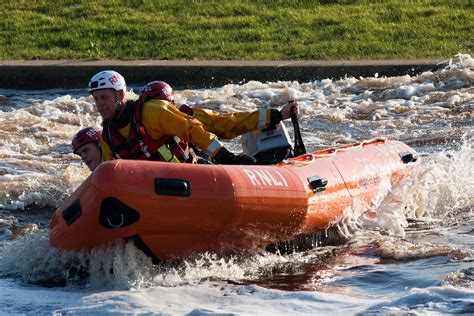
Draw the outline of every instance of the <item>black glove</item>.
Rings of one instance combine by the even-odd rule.
[[[256,160],[252,157],[244,154],[237,154],[237,155],[227,150],[226,148],[222,147],[217,153],[214,157],[215,162],[219,164],[240,165],[244,165],[255,164]]]

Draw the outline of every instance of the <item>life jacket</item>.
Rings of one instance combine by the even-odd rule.
[[[123,137],[117,129],[111,126],[106,120],[103,124],[103,137],[109,146],[114,157],[118,159],[150,160],[172,162],[186,162],[190,160],[189,150],[187,143],[174,136],[164,136],[157,140],[153,139],[146,131],[141,121],[144,102],[140,100],[132,104],[132,112],[129,133],[127,138]]]

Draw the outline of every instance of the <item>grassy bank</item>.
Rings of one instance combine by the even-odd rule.
[[[143,0],[75,1],[19,0],[15,1],[3,1],[0,5],[0,59],[118,59],[125,60],[138,59],[181,60],[234,59],[238,60],[353,59],[433,58],[449,58],[460,52],[473,54],[474,4],[472,0],[364,1],[296,1],[161,1]]]

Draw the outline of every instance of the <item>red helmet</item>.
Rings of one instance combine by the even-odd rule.
[[[168,102],[174,103],[174,97],[173,90],[170,85],[165,82],[161,81],[154,81],[145,85],[141,91],[140,96],[141,98],[145,98],[145,99],[149,98],[170,101]]]
[[[84,145],[85,145],[92,142],[99,142],[101,138],[102,134],[102,129],[101,129],[94,127],[88,127],[83,129],[82,129],[75,134],[72,140],[72,145],[74,154],[77,154],[77,150]]]

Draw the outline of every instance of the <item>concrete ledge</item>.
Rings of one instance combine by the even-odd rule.
[[[347,61],[155,61],[151,60],[125,61],[104,60],[100,61],[42,60],[22,61],[0,61],[0,88],[21,89],[81,88],[86,86],[91,76],[102,70],[112,69],[118,71],[125,77],[128,84],[135,84],[142,85],[154,80],[163,80],[174,86],[183,86],[197,88],[220,86],[226,84],[254,80],[262,81],[295,80],[301,82],[305,82],[327,78],[338,79],[345,76],[364,77],[374,76],[377,72],[379,76],[396,76],[408,74],[412,75],[430,70],[434,71],[444,66],[444,60],[420,59],[418,60],[369,60]]]

